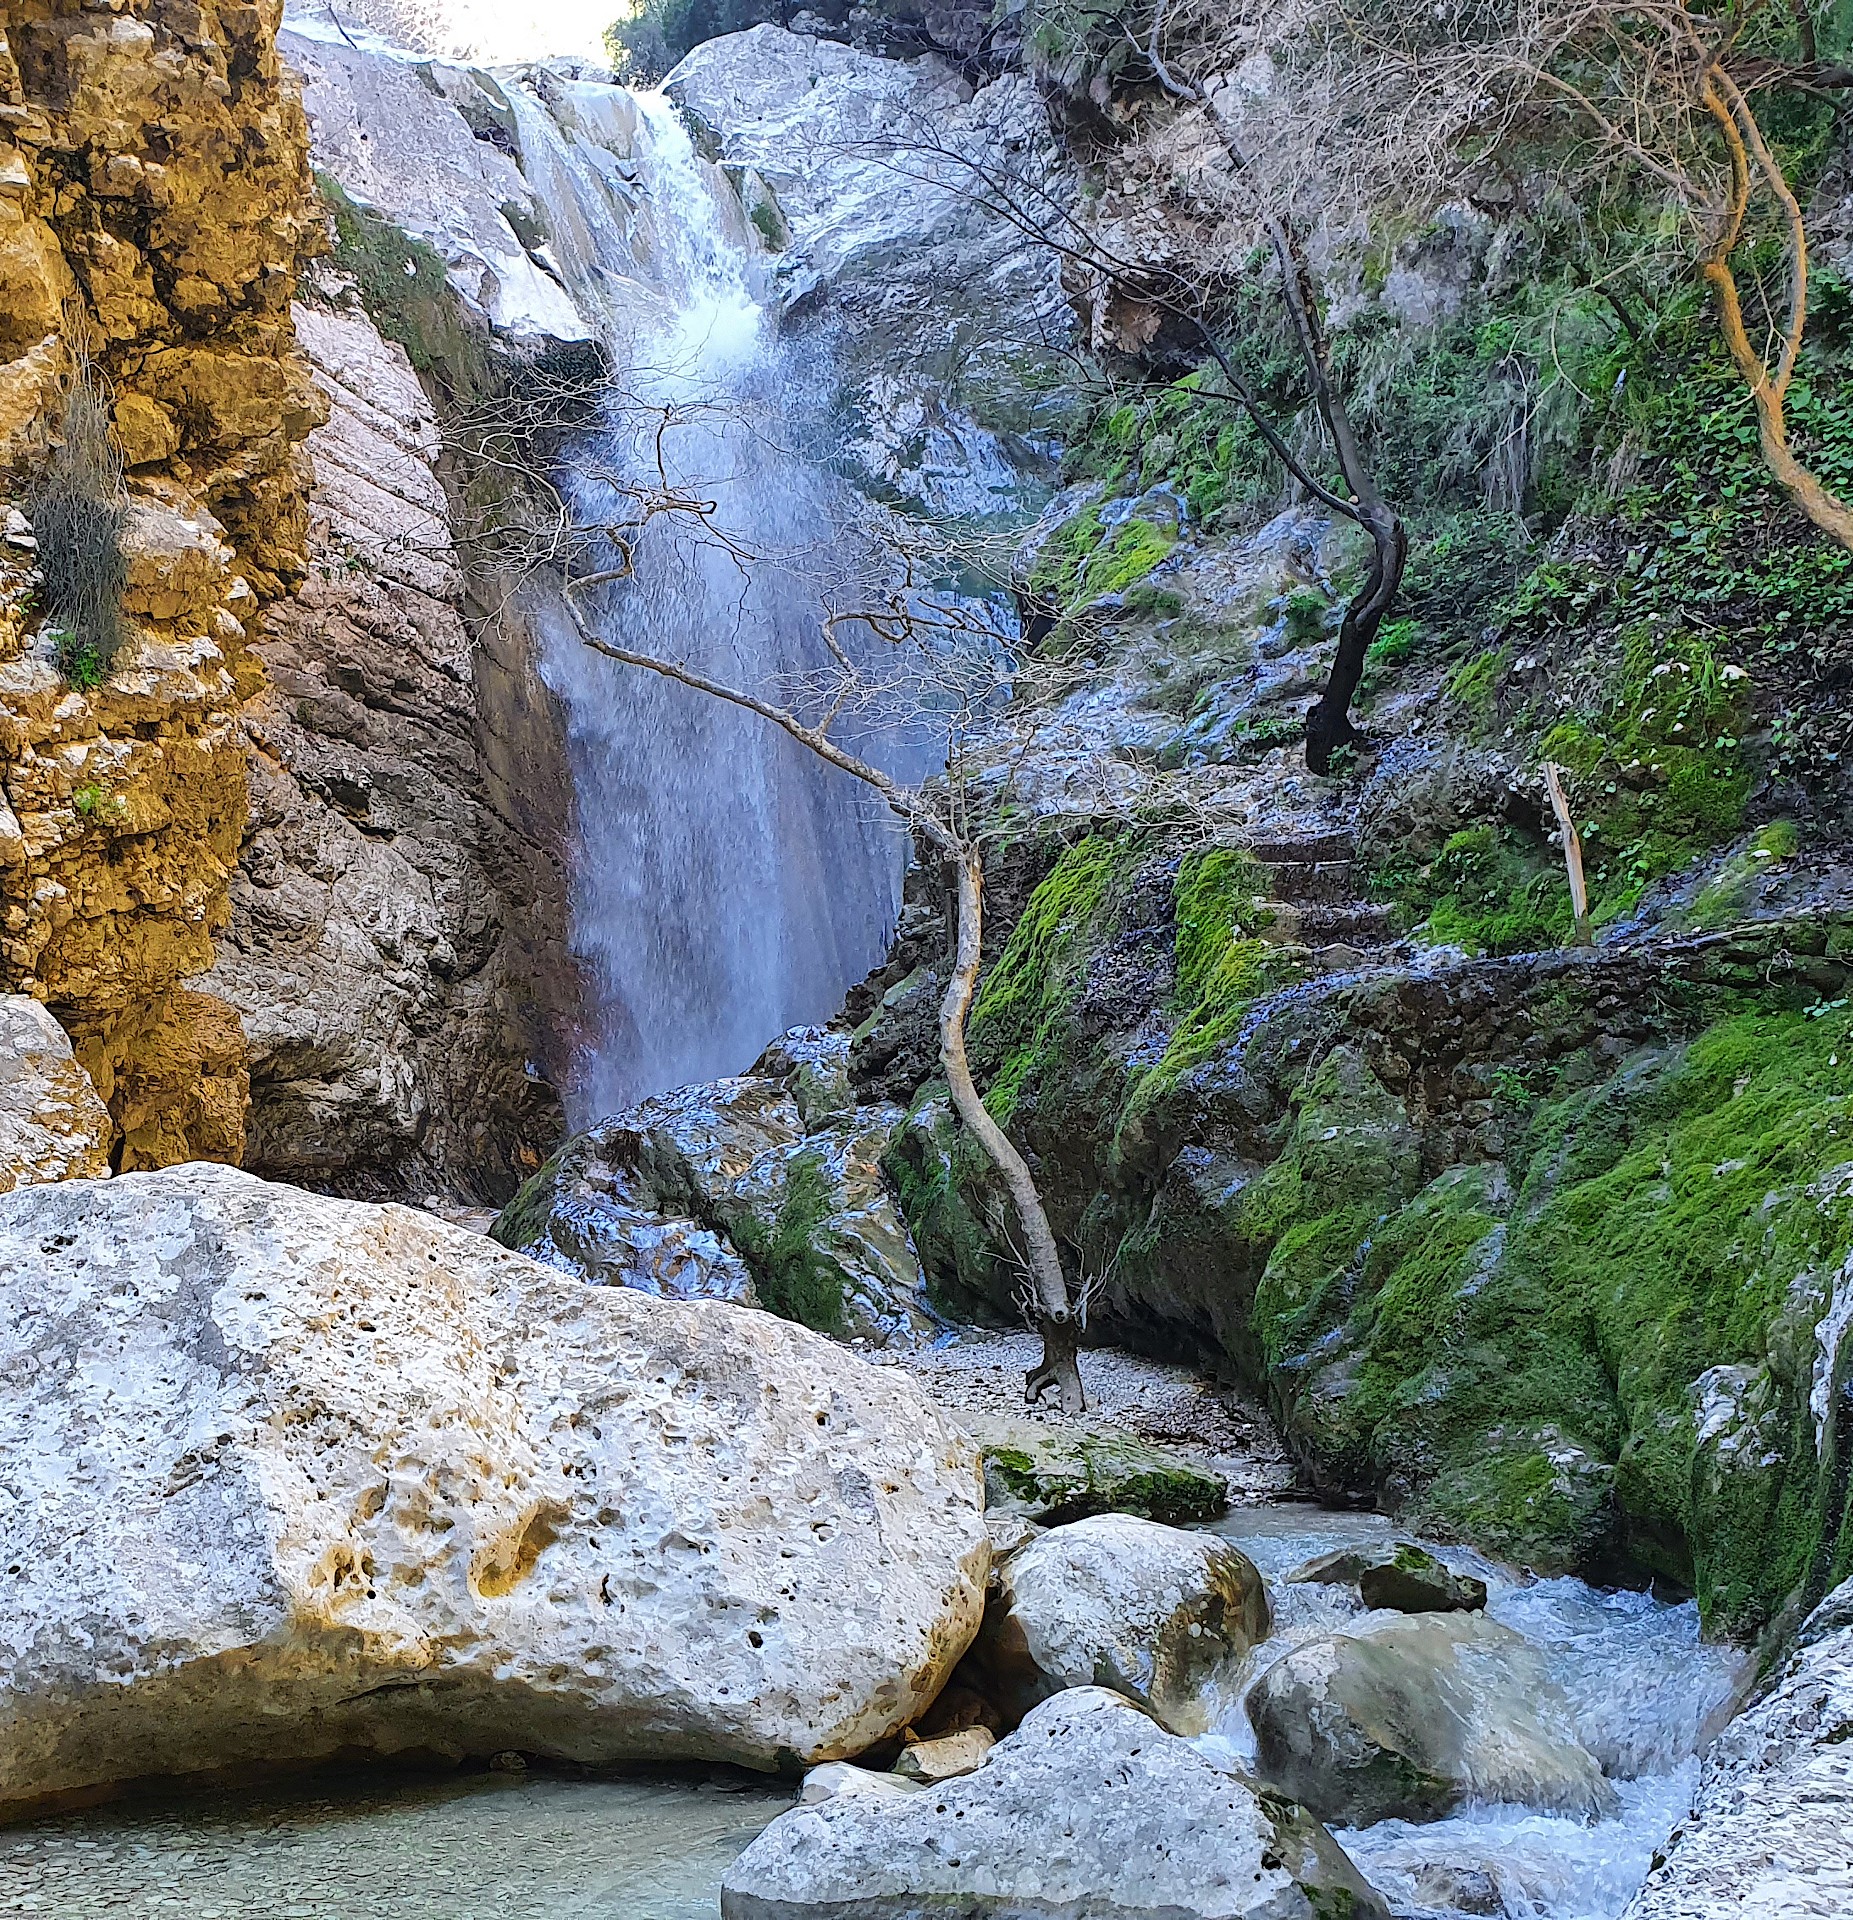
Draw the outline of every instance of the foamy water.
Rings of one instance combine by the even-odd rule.
[[[1592,1824],[1514,1806],[1473,1806],[1432,1824],[1392,1821],[1334,1832],[1341,1846],[1402,1915],[1496,1915],[1508,1920],[1615,1920],[1647,1872],[1652,1856],[1690,1804],[1701,1746],[1731,1702],[1745,1662],[1741,1653],[1702,1642],[1696,1605],[1667,1603],[1644,1593],[1599,1591],[1574,1578],[1531,1579],[1466,1550],[1428,1545],[1448,1566],[1486,1581],[1489,1616],[1536,1644],[1570,1703],[1578,1734],[1616,1786],[1620,1814]],[[1249,1657],[1218,1729],[1197,1744],[1251,1769],[1256,1743],[1239,1696],[1288,1649],[1309,1637],[1351,1630],[1367,1613],[1353,1589],[1287,1583],[1285,1576],[1306,1560],[1336,1549],[1409,1536],[1376,1515],[1280,1508],[1237,1513],[1214,1530],[1235,1539],[1266,1577],[1275,1612],[1274,1635]]]

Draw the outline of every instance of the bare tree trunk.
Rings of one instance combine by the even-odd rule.
[[[1561,769],[1551,762],[1545,762],[1542,770],[1548,794],[1560,831],[1573,910],[1574,944],[1580,947],[1592,947],[1594,943],[1590,922],[1587,890],[1580,841],[1561,778]]]
[[[941,1061],[956,1112],[1006,1180],[1023,1240],[1033,1307],[1044,1345],[1043,1363],[1026,1377],[1027,1398],[1033,1403],[1053,1385],[1065,1413],[1082,1413],[1086,1404],[1078,1362],[1079,1327],[1056,1244],[1029,1166],[982,1102],[969,1068],[964,1027],[975,993],[981,958],[982,916],[982,867],[977,849],[967,846],[957,856],[957,925],[955,963],[939,1011]]]
[[[584,643],[609,658],[646,670],[761,716],[824,760],[869,785],[900,815],[914,825],[957,872],[957,926],[954,970],[939,1009],[941,1057],[955,1111],[1007,1184],[1025,1247],[1033,1308],[1044,1345],[1043,1363],[1025,1378],[1031,1402],[1054,1385],[1065,1412],[1082,1413],[1086,1405],[1077,1357],[1080,1328],[1054,1238],[1031,1171],[1018,1150],[985,1107],[972,1078],[965,1044],[965,1024],[975,995],[981,960],[982,916],[982,862],[977,848],[953,832],[919,793],[830,740],[823,727],[806,725],[796,714],[746,690],[717,681],[684,665],[626,648],[591,631],[572,598],[574,583],[567,584],[566,606]]]
[[[1366,656],[1398,594],[1407,557],[1407,533],[1397,512],[1384,500],[1359,445],[1340,390],[1332,377],[1328,352],[1304,255],[1286,221],[1270,218],[1267,225],[1312,394],[1350,491],[1355,518],[1372,540],[1372,559],[1364,584],[1346,607],[1333,666],[1321,696],[1306,715],[1306,758],[1309,769],[1324,775],[1336,750],[1363,738],[1350,719],[1350,706],[1362,677]]]

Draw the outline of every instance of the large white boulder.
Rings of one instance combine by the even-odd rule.
[[[967,1670],[1011,1721],[1059,1690],[1106,1684],[1141,1705],[1174,1733],[1191,1736],[1208,1732],[1229,1700],[1240,1661],[1270,1630],[1270,1612],[1262,1578],[1252,1562],[1228,1541],[1113,1512],[1050,1530],[1009,1556],[998,1571],[985,1623]]]
[[[1327,1819],[1361,1825],[1385,1818],[1436,1819],[1469,1801],[1519,1803],[1589,1819],[1615,1813],[1618,1803],[1596,1760],[1578,1741],[1570,1703],[1552,1680],[1540,1651],[1518,1634],[1479,1613],[1365,1615],[1350,1632],[1305,1639],[1259,1678],[1246,1699],[1264,1777]]]
[[[1830,1594],[1803,1628],[1796,1649],[1762,1698],[1724,1731],[1706,1754],[1701,1784],[1691,1814],[1675,1830],[1623,1920],[1842,1920],[1853,1911],[1853,1580]]]
[[[359,1750],[527,1751],[588,1761],[689,1756],[763,1767],[851,1755],[899,1731],[930,1703],[978,1625],[988,1554],[974,1449],[898,1370],[878,1370],[805,1330],[752,1310],[589,1287],[416,1210],[343,1202],[199,1164],[101,1182],[24,1189],[0,1200],[0,1640],[0,1804],[135,1776]]]
[[[836,1793],[782,1815],[741,1855],[722,1881],[723,1920],[981,1920],[1049,1916],[1049,1920],[1310,1920],[1331,1914],[1381,1920],[1384,1908],[1331,1837],[1299,1809],[1221,1767],[1110,1690],[1083,1688],[1062,1693],[1037,1708],[973,1773],[913,1794]]]

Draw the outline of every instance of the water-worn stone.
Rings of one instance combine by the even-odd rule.
[[[806,1773],[800,1793],[800,1804],[813,1805],[839,1795],[860,1795],[877,1800],[899,1798],[924,1791],[924,1783],[890,1773],[882,1773],[846,1762],[829,1762]]]
[[[1343,1913],[1355,1920],[1382,1920],[1383,1906],[1327,1832],[1303,1813],[1165,1732],[1113,1691],[1090,1687],[1063,1693],[1042,1705],[972,1773],[921,1794],[881,1801],[843,1794],[780,1816],[735,1862],[722,1881],[723,1920],[998,1920],[1306,1920]]]
[[[1199,1735],[1213,1723],[1236,1662],[1269,1632],[1270,1616],[1262,1578],[1249,1559],[1224,1540],[1110,1513],[1055,1529],[1020,1549],[998,1570],[982,1633],[968,1666],[1011,1721],[1061,1689],[1099,1684],[1112,1687],[1143,1706],[1174,1733]]]
[[[1706,1754],[1700,1786],[1691,1813],[1677,1826],[1623,1920],[1839,1920],[1853,1910],[1853,1649],[1853,1580],[1841,1585],[1811,1616],[1771,1689],[1718,1737]]]
[[[1520,1803],[1590,1819],[1614,1812],[1617,1802],[1596,1761],[1576,1739],[1570,1704],[1551,1679],[1541,1654],[1519,1635],[1477,1613],[1429,1614],[1360,1623],[1355,1633],[1320,1637],[1297,1644],[1262,1676],[1246,1698],[1263,1776],[1328,1820],[1360,1825],[1387,1818],[1438,1819],[1468,1800]]]
[[[1227,1479],[1173,1452],[1125,1434],[1038,1430],[1024,1423],[1006,1440],[988,1438],[983,1449],[987,1493],[991,1504],[1040,1523],[1056,1525],[1107,1512],[1129,1513],[1173,1525],[1216,1518],[1228,1510]]]
[[[1455,1574],[1426,1550],[1408,1543],[1396,1543],[1383,1558],[1361,1570],[1356,1584],[1367,1607],[1411,1613],[1484,1609],[1487,1597],[1486,1584],[1475,1577]]]
[[[1292,1583],[1355,1585],[1367,1607],[1405,1612],[1474,1610],[1484,1608],[1487,1596],[1486,1584],[1475,1577],[1455,1574],[1432,1554],[1410,1542],[1395,1542],[1380,1548],[1342,1549],[1317,1557],[1294,1570],[1288,1577]]]
[[[522,1752],[591,1761],[683,1755],[760,1766],[843,1757],[898,1733],[930,1703],[976,1628],[988,1556],[975,1452],[905,1378],[767,1315],[587,1287],[425,1214],[320,1197],[221,1167],[198,1165],[101,1182],[35,1187],[0,1198],[1,1564],[16,1568],[0,1604],[0,1803],[137,1776],[358,1751]]]
[[[930,1784],[971,1773],[981,1764],[995,1743],[995,1736],[985,1727],[972,1727],[950,1734],[909,1744],[896,1761],[894,1773],[904,1779]]]
[[[111,1128],[109,1114],[88,1075],[73,1057],[69,1038],[42,1005],[26,996],[0,995],[0,1192],[44,1182],[108,1175]]]

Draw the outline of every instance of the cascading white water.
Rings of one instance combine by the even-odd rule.
[[[1691,1798],[1701,1750],[1742,1677],[1744,1659],[1729,1648],[1701,1642],[1696,1604],[1670,1604],[1642,1592],[1601,1592],[1574,1578],[1531,1579],[1461,1548],[1435,1547],[1446,1563],[1487,1583],[1487,1615],[1535,1643],[1568,1702],[1578,1736],[1611,1778],[1620,1805],[1616,1816],[1591,1823],[1518,1805],[1471,1805],[1429,1824],[1391,1820],[1334,1834],[1346,1852],[1399,1913],[1423,1920],[1457,1920],[1482,1912],[1510,1920],[1616,1920]],[[1274,1614],[1274,1633],[1246,1659],[1222,1724],[1199,1743],[1206,1751],[1252,1770],[1256,1739],[1239,1697],[1292,1645],[1318,1635],[1350,1631],[1365,1609],[1353,1588],[1290,1583],[1286,1573],[1314,1555],[1402,1536],[1381,1516],[1263,1509],[1234,1515],[1214,1529],[1236,1540],[1267,1578]]]
[[[652,1092],[744,1069],[777,1032],[833,1013],[845,988],[878,961],[894,924],[905,847],[896,825],[855,780],[827,767],[760,718],[591,651],[560,618],[550,631],[545,675],[566,709],[579,829],[572,937],[588,984],[591,1025],[568,1108],[579,1125]],[[838,490],[782,433],[790,376],[762,301],[738,206],[718,169],[699,158],[675,108],[660,96],[639,96],[641,169],[656,238],[656,276],[668,302],[660,322],[626,343],[602,425],[571,468],[607,467],[647,484],[657,481],[714,507],[706,526],[679,510],[652,519],[635,542],[635,577],[602,593],[592,621],[630,646],[762,694],[772,694],[824,660],[818,570],[845,523]],[[587,525],[636,516],[635,503],[595,481],[581,481],[576,506]]]

